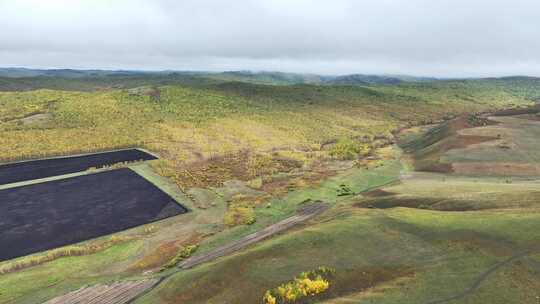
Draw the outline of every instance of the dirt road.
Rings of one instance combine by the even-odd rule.
[[[249,235],[239,240],[218,248],[212,251],[202,255],[195,256],[184,261],[178,265],[179,268],[184,269],[188,269],[203,263],[208,262],[222,256],[227,255],[240,250],[250,245],[263,240],[271,236],[288,229],[299,223],[307,220],[325,211],[329,207],[323,203],[314,203],[316,204],[309,205],[299,210],[297,214],[284,220],[255,233]]]

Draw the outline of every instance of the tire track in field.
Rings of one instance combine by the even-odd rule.
[[[493,274],[498,270],[504,267],[513,262],[526,257],[529,255],[540,252],[540,247],[536,247],[523,251],[512,256],[504,260],[493,265],[485,271],[480,274],[473,282],[471,286],[459,293],[448,297],[443,299],[431,301],[425,304],[438,304],[447,303],[451,301],[462,299],[474,293],[489,276]]]

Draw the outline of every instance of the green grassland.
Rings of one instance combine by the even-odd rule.
[[[299,273],[322,266],[337,270],[326,293],[298,303],[537,303],[540,282],[537,257],[540,250],[540,237],[537,232],[539,227],[540,185],[537,178],[516,179],[512,184],[502,177],[469,177],[444,174],[406,172],[404,167],[398,166],[391,170],[395,179],[400,172],[406,176],[400,183],[384,186],[386,181],[379,181],[382,190],[359,186],[360,194],[339,199],[331,210],[307,225],[238,254],[175,275],[141,299],[137,303],[260,303],[266,291],[288,281]],[[372,173],[376,176],[384,176],[385,168],[392,168],[391,163]],[[360,176],[354,176],[351,181],[361,180]],[[348,176],[345,171],[339,178]]]
[[[529,105],[540,96],[537,80],[524,78],[403,83],[396,85],[340,86],[305,84],[292,85],[251,83],[256,81],[192,75],[81,78],[44,77],[0,80],[0,162],[138,146],[158,154],[162,159],[145,164],[136,164],[131,168],[188,206],[191,213],[76,245],[84,248],[75,256],[60,257],[19,270],[2,273],[2,269],[40,257],[44,253],[0,263],[0,303],[37,303],[88,284],[151,276],[172,276],[136,303],[261,303],[264,292],[292,279],[301,272],[324,266],[337,270],[328,291],[311,301],[323,303],[432,303],[457,295],[446,303],[535,303],[540,282],[535,266],[538,262],[539,184],[534,176],[509,182],[506,177],[467,177],[444,174],[411,172],[410,156],[394,145],[399,129],[439,121],[456,115]],[[187,245],[200,244],[197,253],[203,253],[286,218],[304,203],[319,200],[330,203],[331,209],[319,217],[286,233],[236,254],[187,271],[156,272]],[[467,156],[468,150],[450,149],[447,154],[456,159]],[[538,156],[533,144],[520,146],[522,153]],[[525,138],[535,138],[530,129],[513,124]],[[337,154],[343,149],[355,152],[350,160]],[[353,156],[367,147],[370,160]],[[424,131],[410,135],[409,141],[424,137]],[[483,275],[498,263],[502,264],[476,284]],[[370,194],[383,186],[383,196]],[[445,133],[429,141],[444,140]],[[84,252],[95,244],[99,250]],[[351,190],[343,196],[343,187]]]
[[[240,254],[176,275],[145,297],[140,303],[249,303],[259,303],[265,290],[270,289],[290,279],[300,272],[315,268],[322,265],[336,269],[337,274],[330,291],[319,299],[330,298],[350,297],[380,285],[391,284],[398,279],[405,279],[406,283],[396,286],[381,294],[365,294],[356,303],[425,303],[446,298],[464,291],[490,267],[537,242],[538,214],[517,213],[513,214],[501,213],[466,214],[398,209],[387,212],[357,210],[345,207],[330,212],[323,218],[307,227],[277,238]],[[512,278],[501,276],[488,277],[489,282],[506,288],[491,290],[469,303],[532,303],[537,295],[538,277],[533,273],[521,270],[514,279],[534,284],[515,285]],[[522,231],[532,231],[524,235]],[[528,299],[521,302],[515,299]]]

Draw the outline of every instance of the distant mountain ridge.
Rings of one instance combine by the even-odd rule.
[[[42,76],[47,77],[79,78],[92,77],[97,77],[119,75],[117,76],[135,75],[148,74],[147,72],[141,71],[110,70],[89,70],[67,69],[39,69],[17,68],[0,68],[0,77],[13,78],[19,78],[38,77]]]
[[[528,82],[534,85],[540,83],[540,78],[527,76],[488,77],[484,78],[447,78],[421,77],[405,75],[383,75],[361,74],[339,75],[335,76],[325,75],[262,71],[227,71],[221,72],[199,71],[176,71],[172,70],[156,71],[116,70],[106,70],[90,69],[86,70],[72,69],[41,69],[19,68],[0,68],[0,88],[4,90],[11,90],[41,88],[59,88],[91,90],[101,87],[120,87],[142,85],[149,81],[154,85],[164,85],[180,83],[205,85],[214,83],[235,82],[240,82],[258,85],[318,85],[341,86],[355,86],[417,84],[447,82],[470,82],[487,81],[495,84],[506,85],[514,82],[519,83]]]
[[[437,78],[419,77],[404,75],[383,75],[355,74],[334,76],[311,74],[304,74],[277,72],[263,72],[241,71],[229,71],[225,72],[212,74],[209,77],[222,80],[241,81],[245,81],[266,84],[309,84],[332,85],[361,85],[384,84],[398,84],[404,82],[417,82],[434,81],[438,80]]]
[[[173,75],[181,75],[196,76],[225,81],[234,81],[249,82],[261,84],[287,85],[294,84],[362,85],[377,84],[397,84],[403,82],[433,81],[438,79],[424,77],[406,76],[357,74],[333,76],[310,74],[275,72],[259,71],[261,72],[248,71],[202,72],[186,71],[147,71],[125,70],[101,70],[93,69],[89,70],[67,69],[40,69],[18,68],[0,68],[0,77],[13,78],[50,77],[73,78],[103,77],[108,76],[133,76],[156,75],[162,76]]]

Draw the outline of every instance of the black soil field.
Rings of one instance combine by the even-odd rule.
[[[105,166],[124,162],[128,162],[157,159],[156,157],[138,149],[125,150],[92,154],[80,156],[55,158],[14,163],[0,165],[0,185],[49,177],[79,172],[84,171],[90,168],[99,168]]]
[[[187,210],[168,195],[131,170],[127,168],[99,173],[3,190],[0,191],[0,261],[6,260],[98,237],[187,212]]]

